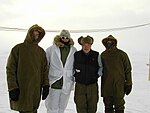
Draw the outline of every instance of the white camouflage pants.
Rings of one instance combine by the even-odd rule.
[[[70,93],[68,94],[64,94],[61,89],[52,89],[50,88],[49,94],[45,101],[45,104],[47,109],[47,113],[64,113],[65,110],[67,106],[70,95]]]

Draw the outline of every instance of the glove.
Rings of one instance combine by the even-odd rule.
[[[47,85],[43,87],[42,96],[42,100],[45,100],[47,97],[49,93],[49,86]]]
[[[14,101],[18,101],[20,92],[19,88],[15,88],[17,89],[14,89],[10,91],[9,90],[9,95],[10,99]]]
[[[132,85],[126,85],[125,88],[125,94],[128,95],[129,95],[132,89]]]

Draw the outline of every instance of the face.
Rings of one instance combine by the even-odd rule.
[[[66,43],[67,42],[69,42],[69,38],[64,36],[63,37],[62,35],[61,40]]]
[[[40,33],[36,30],[33,31],[33,36],[34,40],[38,40]]]
[[[33,36],[39,36],[40,33],[36,30],[33,31]]]
[[[111,47],[114,43],[114,42],[109,40],[108,42],[107,40],[106,47],[107,49],[111,48]]]
[[[91,49],[91,44],[86,43],[82,45],[82,48],[85,53],[88,53]]]

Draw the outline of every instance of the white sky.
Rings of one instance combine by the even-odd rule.
[[[46,30],[59,30],[66,29],[70,30],[93,29],[102,29],[131,26],[148,23],[150,22],[150,10],[149,3],[150,5],[150,0],[0,0],[0,13],[1,17],[0,26],[8,27],[12,27],[23,28],[27,29],[34,24],[37,24],[41,26]],[[102,39],[106,37],[110,34],[117,38],[118,42],[118,48],[124,49],[128,51],[131,50],[137,50],[135,51],[141,50],[149,52],[149,34],[150,26],[147,26],[138,28],[119,31],[108,32],[90,33],[72,33],[71,35],[75,42],[75,47],[80,48],[77,42],[77,38],[82,35],[84,36],[88,35],[93,36],[94,40],[93,48],[101,52],[104,48],[101,42]],[[27,32],[3,31],[0,30],[0,50],[4,49],[2,48],[11,49],[16,43],[23,42]],[[43,48],[47,48],[48,46],[52,45],[52,41],[55,35],[59,33],[46,33],[44,38],[40,44]]]

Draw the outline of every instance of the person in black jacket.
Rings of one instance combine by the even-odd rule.
[[[101,58],[98,52],[91,49],[93,42],[94,41],[92,37],[88,36],[86,37],[80,37],[78,40],[79,44],[82,45],[82,50],[75,52],[74,57],[74,65],[75,73],[74,75],[76,84],[75,85],[75,90],[74,99],[76,106],[77,113],[96,113],[97,109],[97,105],[99,98],[98,89],[98,85],[97,80],[98,82],[98,77],[102,76],[102,68]]]

